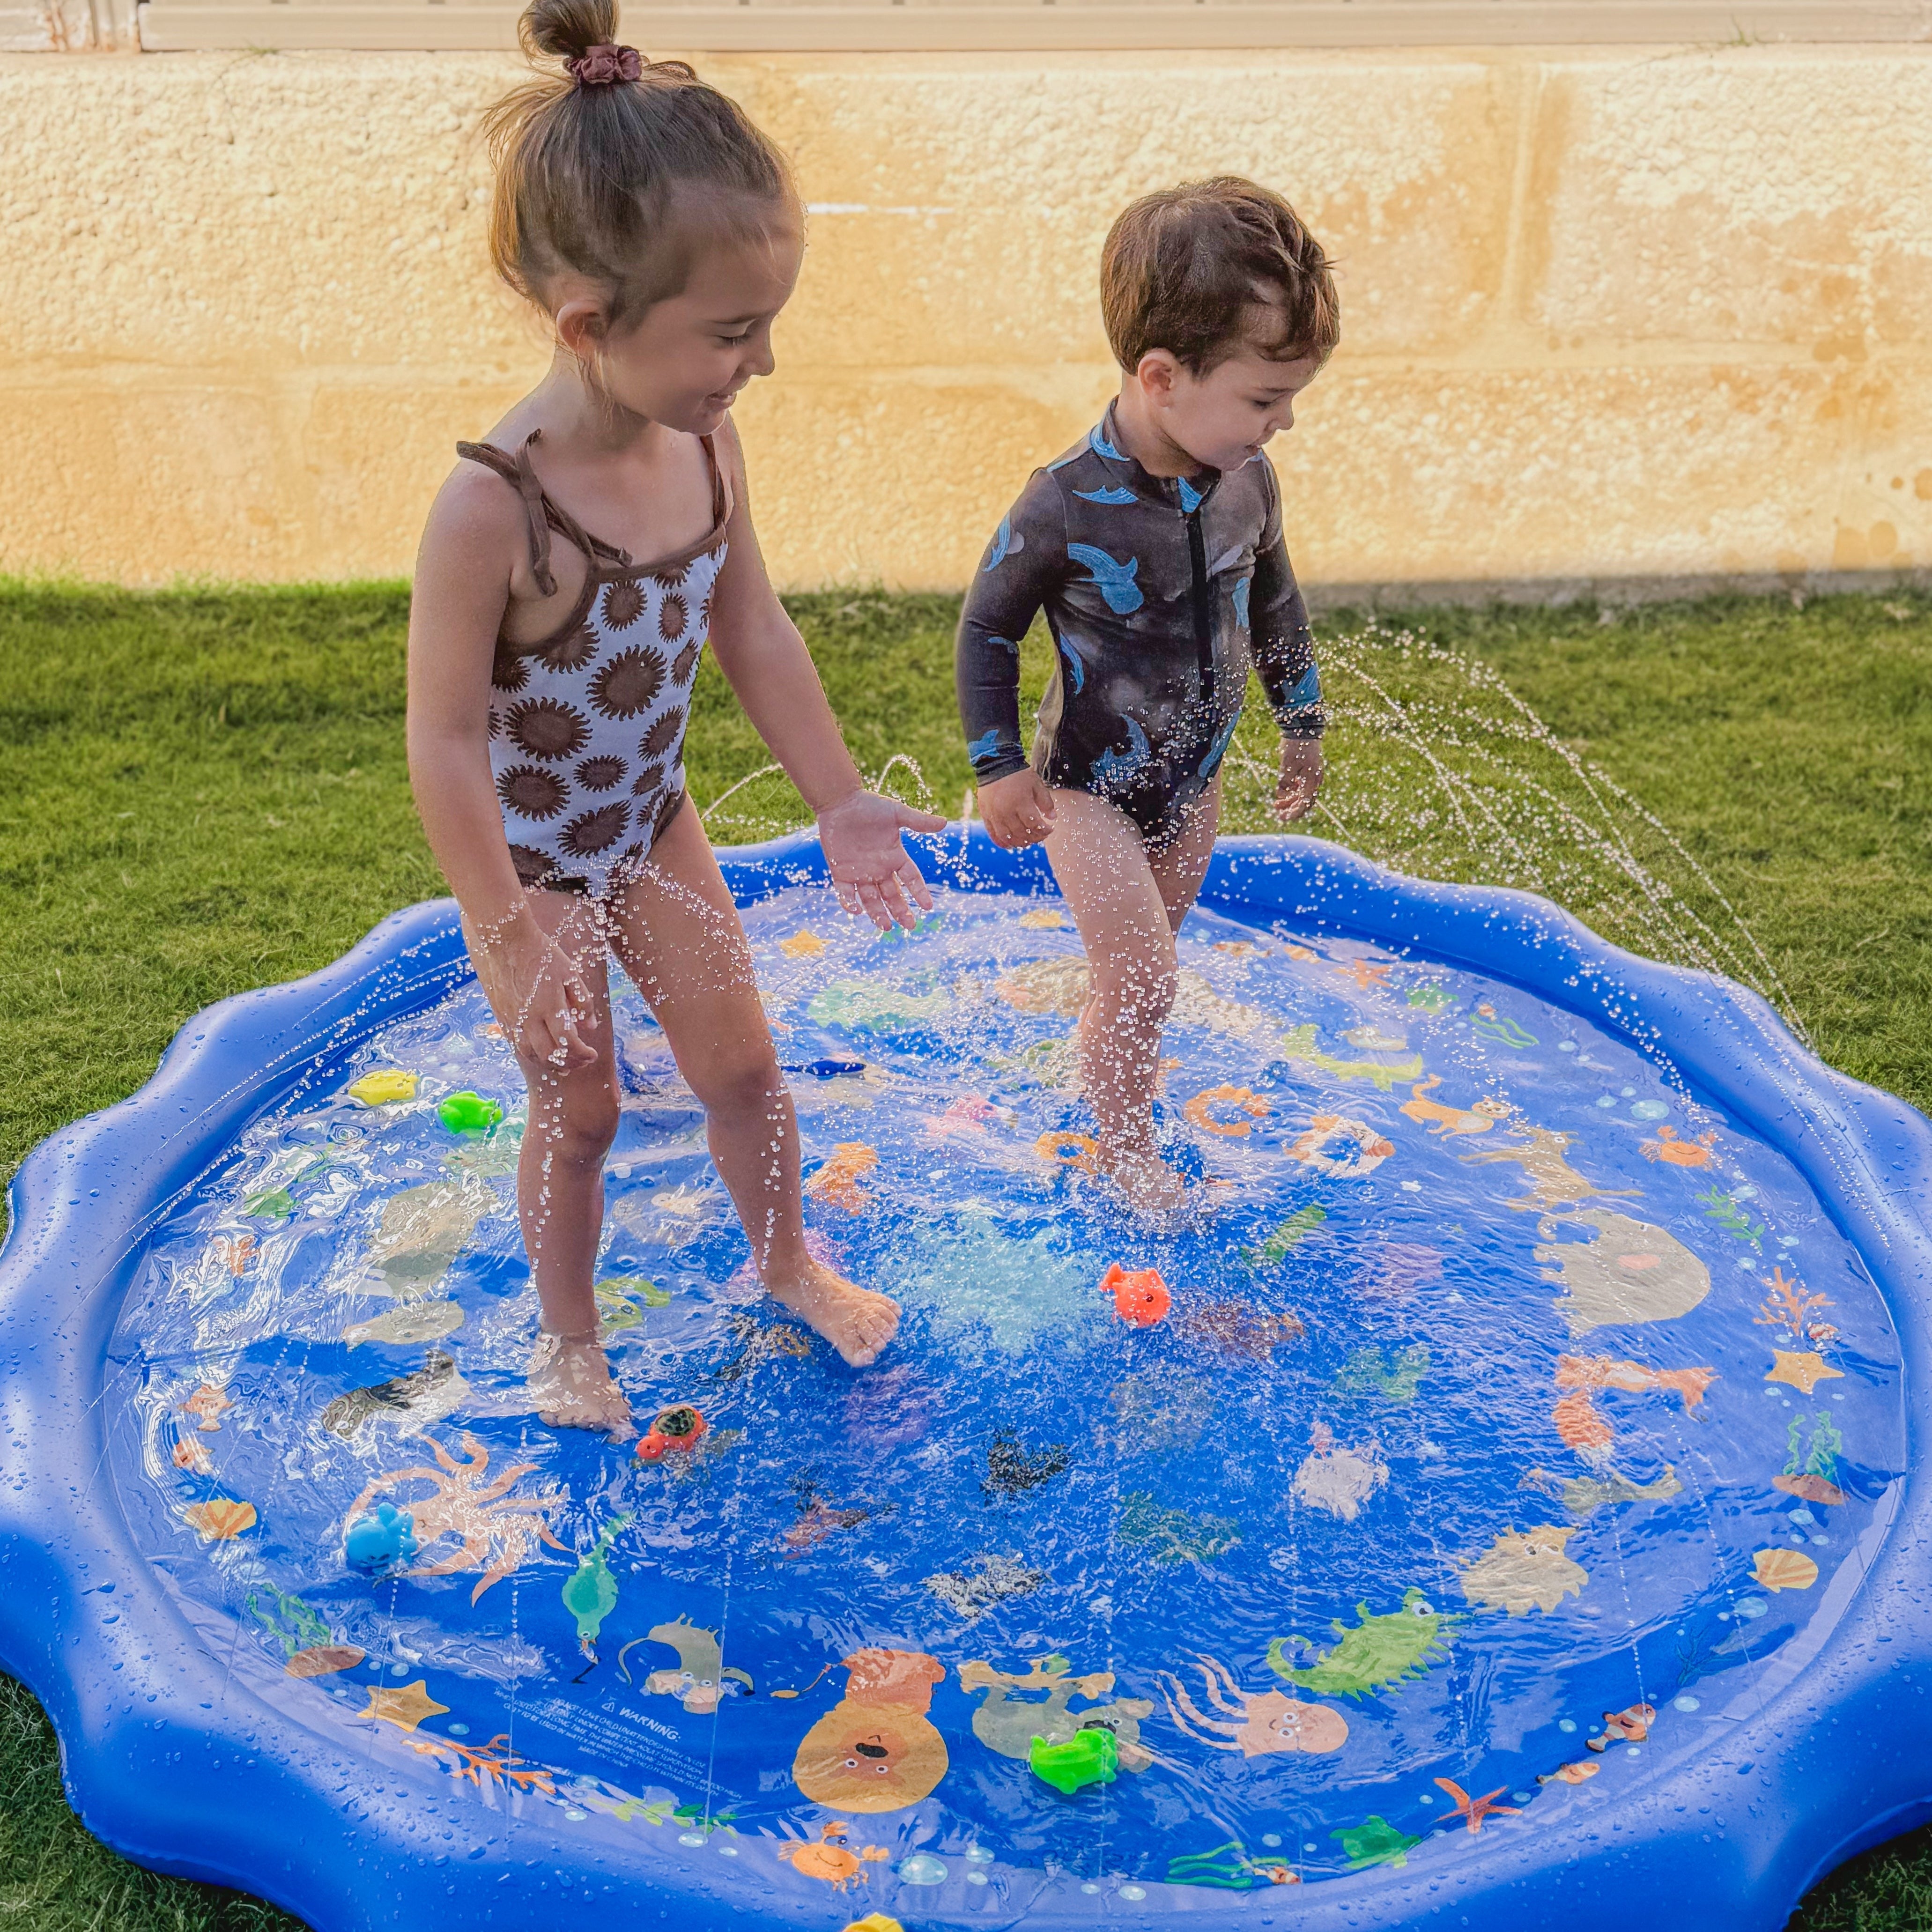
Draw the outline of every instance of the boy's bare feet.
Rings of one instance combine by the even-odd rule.
[[[612,1376],[599,1336],[595,1331],[584,1336],[566,1336],[544,1333],[539,1334],[527,1378],[528,1388],[542,1420],[554,1426],[584,1428],[604,1431],[616,1440],[626,1439],[634,1427],[628,1402]]]
[[[1103,1144],[1096,1161],[1100,1171],[1113,1180],[1126,1198],[1130,1208],[1138,1214],[1161,1214],[1180,1207],[1186,1196],[1183,1176],[1162,1160],[1154,1147],[1111,1149]]]
[[[802,1274],[793,1281],[770,1280],[766,1285],[770,1293],[833,1346],[850,1366],[868,1366],[894,1337],[900,1317],[899,1305],[884,1294],[864,1290],[820,1262],[808,1258]]]

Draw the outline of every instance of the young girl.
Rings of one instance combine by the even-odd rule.
[[[1282,736],[1275,806],[1284,819],[1304,814],[1320,783],[1324,715],[1307,614],[1284,544],[1279,489],[1262,448],[1294,423],[1294,399],[1316,376],[1340,336],[1335,290],[1325,254],[1279,194],[1226,176],[1148,196],[1124,211],[1108,237],[1102,260],[1102,313],[1122,374],[1118,395],[1088,437],[1033,478],[998,532],[967,598],[956,644],[958,692],[986,828],[1002,847],[1043,842],[1092,966],[1093,992],[1076,1035],[1082,1084],[1096,1117],[1100,1163],[1136,1207],[1166,1209],[1181,1199],[1182,1184],[1157,1148],[1152,1114],[1162,1027],[1177,992],[1174,934],[1194,902],[1211,854],[1220,812],[1221,764],[1240,719],[1251,668],[1258,673]],[[1056,657],[1029,762],[1018,734],[1019,640],[1044,608]]]
[[[687,808],[681,751],[698,662],[708,635],[745,711],[813,810],[840,902],[886,926],[932,901],[899,834],[944,824],[866,790],[844,746],[805,646],[770,586],[752,527],[730,404],[748,380],[773,368],[770,332],[801,267],[802,213],[782,158],[734,104],[678,63],[651,63],[615,42],[614,0],[535,0],[520,22],[526,52],[564,64],[500,103],[489,124],[498,169],[490,239],[498,271],[550,320],[556,350],[549,375],[462,458],[433,506],[419,555],[411,620],[408,740],[414,795],[432,848],[459,902],[472,962],[528,1082],[530,1105],[518,1174],[519,1214],[543,1312],[529,1382],[544,1420],[625,1432],[630,1412],[603,1356],[592,1282],[603,1209],[602,1163],[620,1119],[605,959],[614,952],[662,1026],[680,1072],[706,1108],[710,1150],[747,1232],[763,1285],[856,1366],[870,1363],[894,1335],[898,1309],[812,1258],[804,1244],[796,1121],[758,995],[747,943],[696,812]]]

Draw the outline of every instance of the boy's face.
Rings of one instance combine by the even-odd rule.
[[[1152,373],[1147,367],[1158,356],[1168,364],[1159,385],[1148,385],[1156,421],[1169,440],[1202,465],[1225,472],[1238,469],[1256,456],[1276,434],[1293,428],[1294,399],[1319,374],[1322,362],[1311,356],[1285,362],[1270,358],[1248,344],[1198,376],[1160,351],[1142,362],[1142,382]]]

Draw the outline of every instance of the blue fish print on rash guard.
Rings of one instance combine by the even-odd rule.
[[[1073,693],[1077,695],[1083,691],[1088,668],[1098,658],[1098,644],[1070,632],[1063,633],[1058,640],[1060,651]]]
[[[1109,610],[1118,615],[1130,614],[1141,607],[1144,598],[1136,582],[1140,563],[1137,556],[1118,561],[1104,550],[1089,544],[1070,542],[1066,547],[1070,560],[1091,572],[1090,581],[1099,587]]]
[[[1025,541],[1024,532],[1015,532],[1010,518],[1003,518],[992,542],[982,571],[988,572],[995,570],[1010,554],[1024,550]]]
[[[1316,738],[1325,726],[1308,616],[1283,542],[1279,487],[1265,459],[1187,480],[1154,478],[1120,449],[1113,409],[1072,450],[1033,475],[992,546],[1004,567],[976,575],[960,622],[955,657],[958,697],[977,781],[984,784],[1022,770],[1018,658],[1011,645],[1042,609],[1056,644],[1054,674],[1040,707],[1030,764],[1048,784],[1105,794],[1127,812],[1155,850],[1178,833],[1186,807],[1211,784],[1238,722],[1252,666],[1284,735]]]

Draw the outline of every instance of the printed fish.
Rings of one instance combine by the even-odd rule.
[[[352,1324],[342,1331],[342,1340],[352,1348],[368,1341],[394,1345],[416,1344],[440,1340],[461,1326],[465,1318],[463,1309],[452,1300],[426,1303],[406,1304],[367,1321]]]
[[[805,1192],[814,1200],[828,1202],[850,1213],[858,1213],[868,1205],[872,1198],[859,1184],[860,1178],[878,1166],[878,1155],[874,1149],[862,1143],[840,1143],[805,1185]]]
[[[1423,1072],[1423,1058],[1418,1053],[1399,1062],[1339,1059],[1316,1047],[1317,1029],[1312,1024],[1298,1026],[1282,1036],[1281,1051],[1291,1063],[1308,1066],[1339,1081],[1366,1080],[1385,1094],[1399,1082],[1414,1081]]]
[[[1010,1558],[987,1554],[976,1558],[976,1572],[970,1575],[964,1570],[940,1573],[923,1579],[926,1588],[964,1620],[972,1622],[1003,1600],[1034,1593],[1048,1581],[1046,1572],[1030,1569]]]
[[[345,1439],[352,1439],[370,1420],[382,1418],[404,1420],[416,1432],[426,1430],[460,1408],[470,1392],[451,1356],[432,1350],[423,1369],[381,1384],[354,1389],[334,1399],[322,1413],[321,1426]]]

